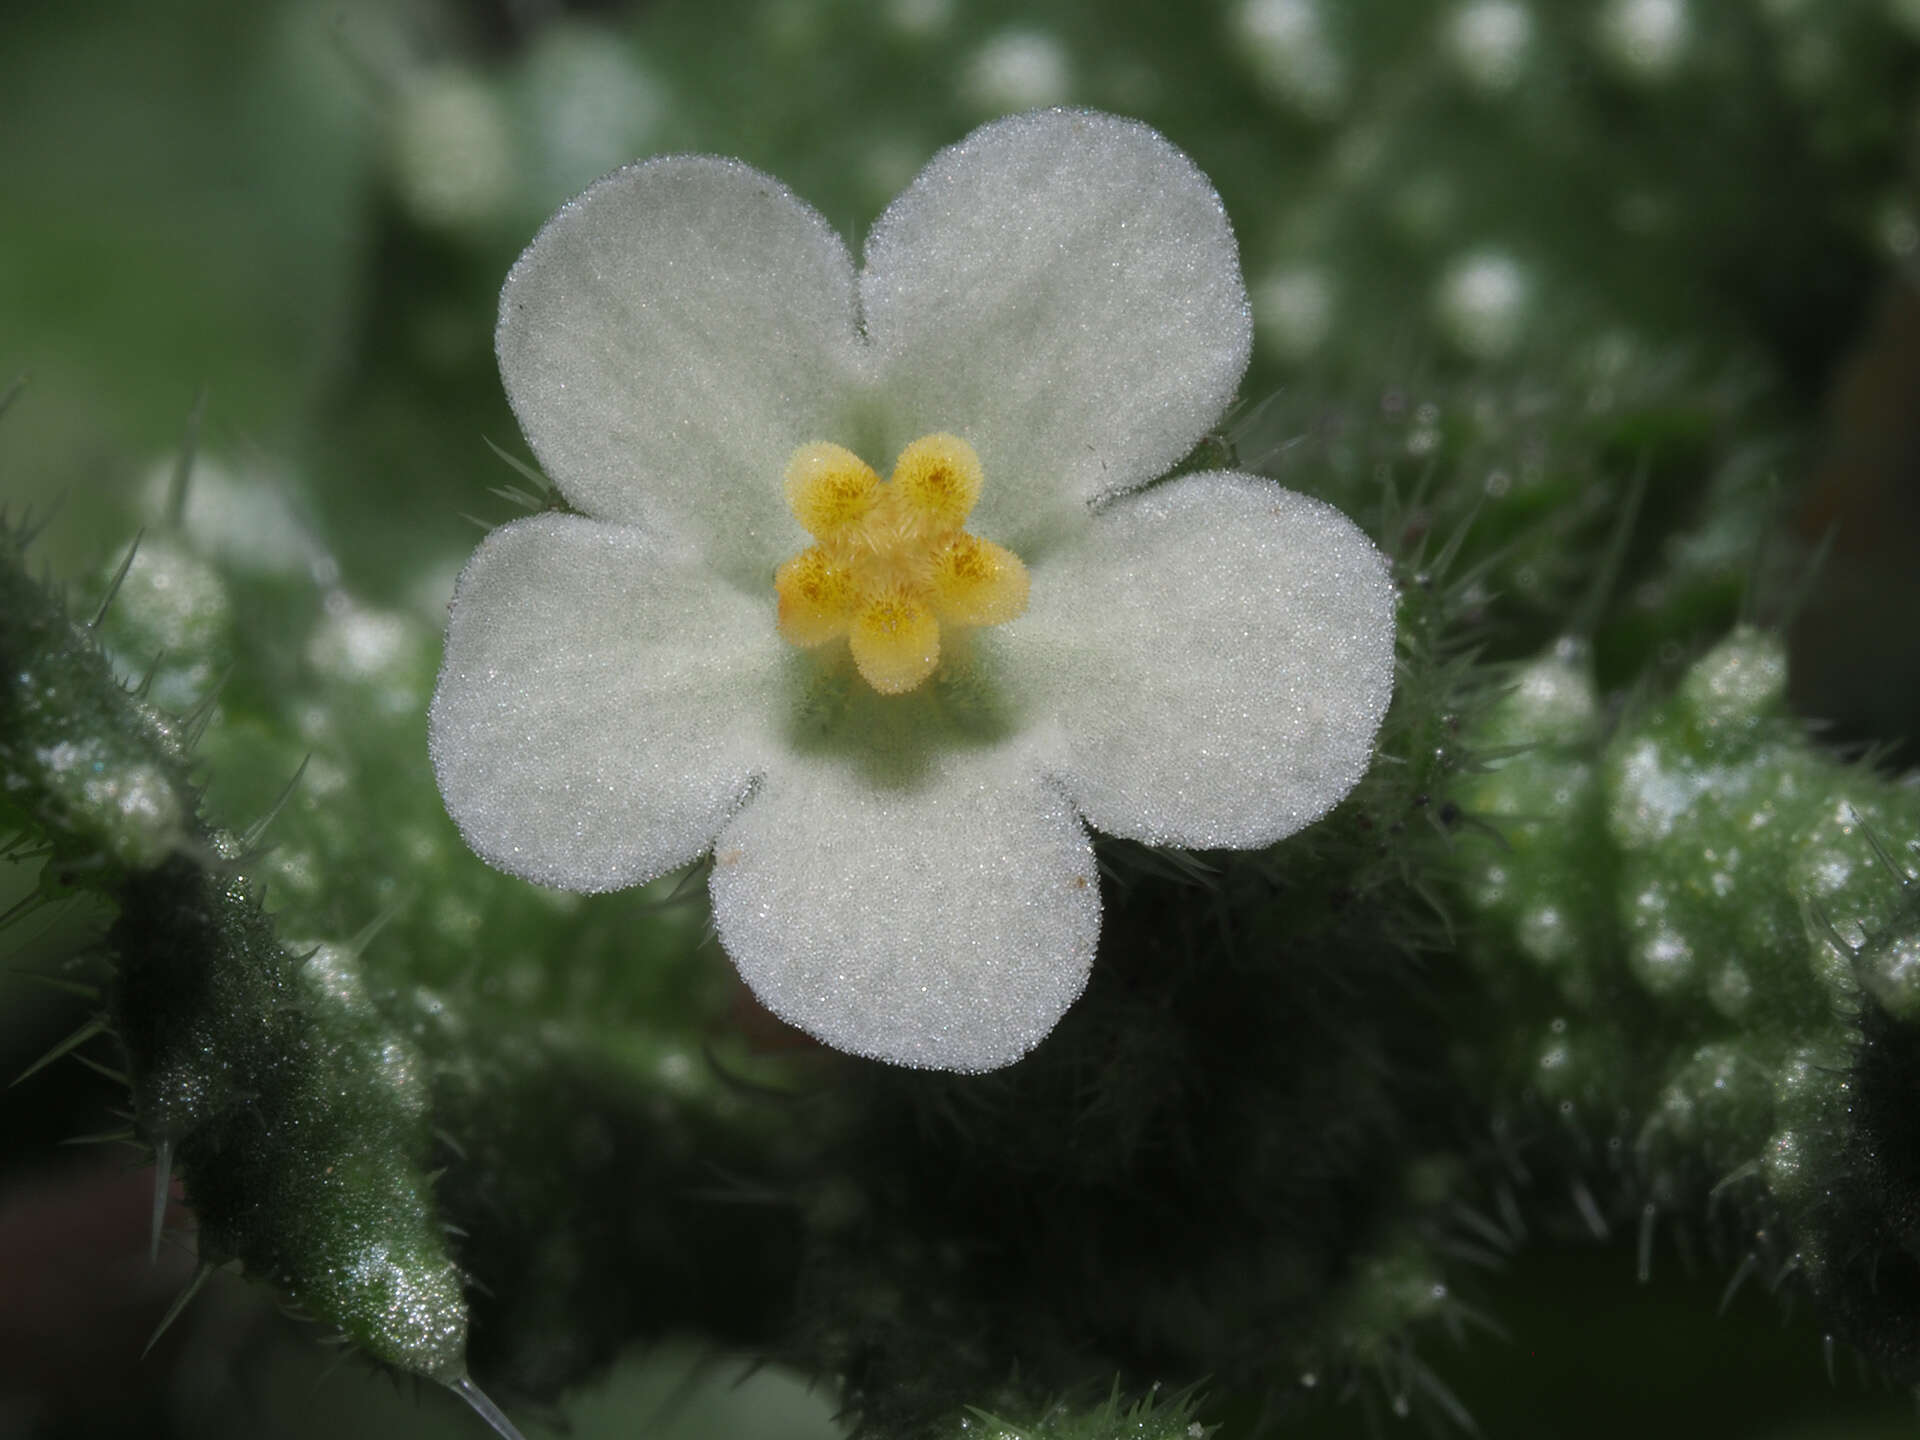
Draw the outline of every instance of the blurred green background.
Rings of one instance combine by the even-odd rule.
[[[509,513],[488,489],[514,480],[486,442],[523,454],[492,369],[493,297],[510,261],[553,207],[606,170],[642,154],[691,149],[739,156],[785,179],[854,241],[934,150],[995,114],[1058,102],[1124,111],[1156,124],[1216,179],[1239,233],[1259,329],[1246,397],[1306,412],[1409,384],[1551,379],[1605,395],[1681,372],[1769,398],[1783,485],[1809,538],[1836,524],[1838,556],[1803,621],[1795,662],[1801,706],[1853,738],[1904,739],[1915,715],[1920,335],[1910,280],[1920,235],[1911,177],[1920,5],[1779,0],[1481,3],[1000,4],[973,0],[764,0],[564,5],[555,0],[8,1],[0,12],[0,378],[32,377],[0,425],[0,476],[8,509],[65,500],[41,552],[57,574],[96,578],[162,504],[174,455],[204,392],[190,529],[241,567],[294,572],[435,621],[478,529]],[[144,1258],[145,1179],[56,1144],[109,1126],[114,1086],[66,1066],[10,1091],[0,1106],[0,1435],[479,1434],[452,1402],[330,1363],[255,1290],[218,1282],[149,1360],[138,1351],[185,1270],[177,1252],[151,1272]],[[1818,1332],[1751,1287],[1716,1317],[1726,1267],[1659,1248],[1650,1285],[1636,1282],[1632,1237],[1528,1252],[1479,1297],[1509,1333],[1477,1336],[1441,1369],[1488,1436],[1706,1435],[1794,1440],[1910,1434],[1913,1403],[1861,1379],[1843,1354],[1830,1381]],[[566,1410],[578,1436],[810,1436],[834,1433],[830,1397],[691,1343],[636,1357]],[[0,1068],[20,1069],[72,1023],[59,997],[13,987],[0,1008]],[[71,914],[18,946],[26,960],[74,944],[98,918]],[[1353,1405],[1296,1434],[1348,1435],[1403,1426]]]

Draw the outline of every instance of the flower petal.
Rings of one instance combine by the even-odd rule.
[[[1190,451],[1229,403],[1248,360],[1252,324],[1231,228],[1207,177],[1158,133],[1137,122],[1088,111],[1052,110],[991,123],[937,156],[879,220],[868,240],[861,296],[894,450],[927,431],[948,430],[975,446],[985,467],[985,489],[972,529],[1015,548],[1067,506],[1145,484]]]
[[[1046,1035],[1085,986],[1099,934],[1099,888],[1090,840],[1063,795],[1028,772],[1011,775],[1004,755],[994,762],[946,751],[922,775],[896,783],[876,778],[856,761],[796,757],[774,771],[716,843],[711,892],[718,936],[748,984],[768,1009],[834,1048],[901,1065],[971,1072],[996,1069],[1018,1060]]]
[[[1243,848],[1264,845],[1305,827],[1335,805],[1365,772],[1394,681],[1396,591],[1383,558],[1363,533],[1333,507],[1253,475],[1213,472],[1182,477],[1101,510],[1087,533],[1034,569],[1029,614],[999,631],[1031,714],[1055,720],[1053,770],[1089,824],[1104,832],[1154,843]]]
[[[768,602],[753,601],[640,529],[559,514],[521,519],[489,535],[463,572],[452,605],[444,661],[429,717],[431,755],[445,804],[471,847],[491,864],[525,878],[574,891],[605,891],[639,883],[689,861],[706,849],[749,789],[782,653]]]
[[[794,547],[781,478],[796,447],[843,433],[859,355],[852,265],[844,246],[819,215],[771,178],[735,161],[680,155],[637,164],[601,180],[554,215],[516,263],[502,290],[496,348],[508,397],[542,466],[572,504],[597,517],[640,524],[697,544],[709,560],[742,580],[764,582],[765,572]]]

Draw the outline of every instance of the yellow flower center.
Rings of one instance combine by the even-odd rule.
[[[963,529],[984,481],[978,455],[963,439],[937,432],[914,441],[900,454],[889,482],[846,448],[821,441],[796,450],[786,469],[785,488],[790,510],[817,543],[790,558],[775,572],[779,631],[791,644],[810,649],[847,636],[856,668],[866,681],[882,694],[902,694],[917,688],[939,665],[942,625],[966,627],[1000,624],[1025,610],[1030,582],[1025,566],[1014,553]]]

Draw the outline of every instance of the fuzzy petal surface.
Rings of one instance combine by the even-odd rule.
[[[707,849],[750,788],[757,758],[771,747],[764,733],[783,656],[772,626],[770,602],[745,596],[646,530],[563,515],[539,515],[490,533],[462,574],[452,606],[443,665],[428,719],[432,759],[446,806],[473,850],[496,867],[540,883],[586,893],[642,883],[691,860]]]
[[[1019,551],[1063,522],[1078,525],[1085,502],[1147,483],[1189,452],[1227,407],[1248,361],[1252,324],[1232,230],[1210,182],[1180,150],[1139,122],[1091,112],[1056,109],[992,122],[938,155],[880,218],[867,243],[860,295],[891,447],[938,429],[958,434],[976,448],[987,480],[974,529]]]
[[[1259,476],[1212,471],[1183,477],[1103,508],[1084,535],[1051,555],[1034,573],[1029,614],[1006,628],[1005,642],[1029,713],[1054,727],[1045,745],[1049,765],[1091,826],[1115,836],[1199,848],[1263,846],[1307,826],[1343,798],[1366,770],[1394,677],[1396,591],[1384,559],[1366,536],[1338,510]]]
[[[540,463],[572,505],[598,518],[639,524],[690,543],[739,583],[764,583],[764,573],[794,547],[780,479],[795,448],[845,432],[859,358],[853,267],[845,247],[821,217],[778,182],[736,161],[681,155],[630,166],[598,182],[555,214],[516,263],[502,289],[496,347],[508,398]]]
[[[930,757],[924,774],[883,779],[844,757],[790,757],[777,766],[717,842],[710,886],[718,938],[765,1007],[834,1048],[905,1066],[979,1073],[1020,1059],[1049,1032],[1085,986],[1099,934],[1099,882],[1089,838],[1066,798],[1016,756],[948,752]]]

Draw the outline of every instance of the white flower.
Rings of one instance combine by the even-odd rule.
[[[489,535],[458,584],[431,721],[432,756],[448,809],[481,857],[529,880],[585,892],[633,886],[712,852],[711,898],[720,941],[765,1006],[832,1046],[901,1064],[978,1072],[1012,1063],[1044,1037],[1085,985],[1099,936],[1099,884],[1088,831],[1193,847],[1262,847],[1321,817],[1363,774],[1392,685],[1394,591],[1381,556],[1332,508],[1245,473],[1189,474],[1146,489],[1197,444],[1231,399],[1249,355],[1250,319],[1230,226],[1205,176],[1151,128],[1099,113],[1051,111],[994,122],[937,156],[874,226],[861,272],[824,220],[773,179],[731,160],[672,156],[617,171],[562,209],[523,254],[504,285],[497,345],[506,389],[533,451],[577,513],[527,517]],[[939,568],[968,531],[991,543],[984,602]],[[890,466],[919,440],[887,486],[866,465]]]

